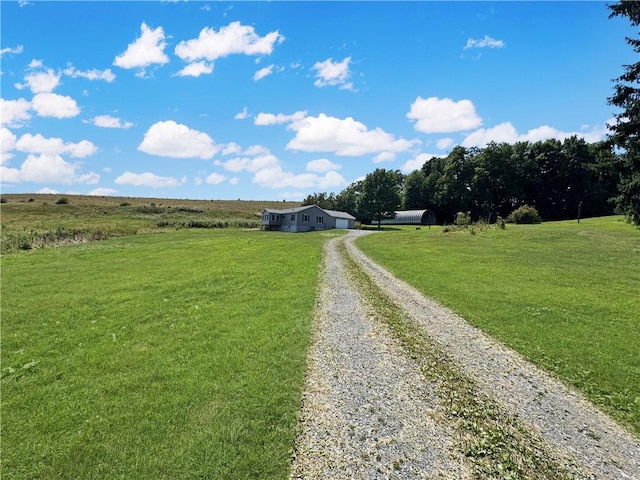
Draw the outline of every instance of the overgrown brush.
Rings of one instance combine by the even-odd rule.
[[[7,232],[3,229],[1,237],[0,250],[3,253],[7,253],[49,246],[55,246],[69,244],[84,243],[103,240],[115,235],[114,233],[99,229],[94,230],[86,229],[72,229],[64,227],[59,227],[55,230],[49,231],[38,231],[34,230],[26,231],[13,231]]]
[[[160,228],[202,228],[206,229],[247,228],[259,228],[261,223],[257,220],[233,219],[219,219],[215,220],[211,219],[182,219],[178,220],[162,219],[156,222],[156,226]]]

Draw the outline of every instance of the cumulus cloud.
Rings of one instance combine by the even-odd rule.
[[[16,140],[16,136],[10,131],[6,128],[0,128],[0,165],[4,165],[14,156],[11,152],[15,147]]]
[[[250,116],[248,112],[247,107],[244,107],[242,112],[240,112],[237,114],[236,114],[234,118],[238,120],[242,120],[247,118]]]
[[[483,147],[491,142],[502,143],[511,143],[527,141],[534,142],[550,139],[555,139],[562,140],[574,136],[581,138],[588,142],[597,142],[602,140],[606,137],[607,131],[606,125],[589,129],[591,130],[576,132],[565,132],[550,126],[545,125],[532,129],[523,134],[519,134],[516,128],[509,122],[505,122],[494,127],[486,129],[479,129],[466,136],[461,145],[467,147]]]
[[[334,62],[332,58],[330,58],[321,62],[316,62],[311,69],[316,71],[316,80],[313,84],[318,87],[333,86],[338,86],[340,89],[353,90],[353,85],[350,80],[351,74],[349,67],[351,61],[351,57],[345,57],[341,62],[336,61]]]
[[[426,153],[422,153],[409,160],[402,165],[401,170],[405,174],[421,169],[424,164],[425,163],[435,157],[441,158],[445,156],[443,155],[432,154]]]
[[[287,115],[280,113],[276,114],[266,113],[260,113],[256,116],[254,120],[254,124],[263,126],[270,125],[274,125],[286,123],[294,123],[304,119],[307,115],[307,111],[298,111],[293,114]]]
[[[150,127],[146,133],[142,142],[138,147],[138,150],[154,155],[176,158],[195,158],[208,159],[214,156],[220,148],[216,145],[211,137],[205,133],[191,129],[185,125],[179,124],[173,121],[159,121]]]
[[[52,93],[41,93],[34,96],[31,103],[32,108],[38,116],[44,117],[65,118],[69,118],[77,116],[80,112],[80,109],[75,100],[68,96],[65,96]]]
[[[99,150],[91,141],[83,140],[79,143],[65,142],[60,138],[46,138],[39,134],[34,135],[30,134],[23,134],[15,144],[15,148],[19,151],[29,153],[35,153],[48,155],[52,156],[67,153],[76,158],[83,158],[94,154]]]
[[[504,41],[495,39],[485,34],[485,37],[481,39],[475,39],[469,38],[463,50],[474,48],[503,48],[505,45]]]
[[[254,81],[258,81],[272,74],[273,73],[274,65],[270,65],[268,66],[263,68],[257,71],[254,75],[253,79]]]
[[[78,164],[67,163],[60,155],[53,155],[43,154],[39,155],[29,154],[19,169],[2,167],[2,178],[3,182],[16,183],[26,182],[39,183],[72,184],[76,183],[93,184],[98,183],[100,176],[94,173],[79,175],[77,173],[81,166]]]
[[[66,75],[72,78],[78,78],[78,77],[87,79],[91,81],[98,80],[107,81],[105,82],[110,83],[114,81],[116,77],[110,69],[106,69],[101,71],[97,69],[93,69],[85,71],[80,71],[70,64],[63,72]]]
[[[138,174],[129,171],[128,170],[114,180],[115,184],[122,185],[141,186],[157,188],[170,187],[177,187],[182,185],[187,181],[184,177],[180,180],[173,177],[167,177],[159,176],[151,172],[147,172]]]
[[[270,154],[260,155],[254,158],[246,157],[236,157],[224,162],[215,162],[215,164],[221,166],[225,169],[232,172],[237,173],[242,171],[255,172],[259,170],[278,167],[280,163],[276,156]]]
[[[225,176],[215,172],[206,177],[208,178],[204,181],[208,184],[219,184],[223,182],[226,178]]]
[[[438,149],[439,149],[443,150],[449,148],[452,144],[453,146],[454,140],[451,138],[446,137],[448,138],[443,138],[437,141],[436,145]]]
[[[134,125],[132,123],[127,121],[123,121],[119,118],[108,115],[99,115],[90,120],[93,125],[104,128],[127,129]]]
[[[233,54],[256,55],[270,55],[276,42],[281,43],[285,39],[278,31],[270,32],[262,38],[257,34],[252,26],[246,26],[238,22],[233,22],[217,31],[209,27],[203,28],[197,38],[180,42],[175,48],[175,54],[182,59],[191,63],[198,60],[203,59],[210,61]]]
[[[214,64],[203,61],[200,61],[189,64],[186,66],[175,75],[180,76],[186,76],[199,77],[200,75],[213,73],[214,68]]]
[[[19,89],[29,88],[34,94],[45,93],[50,93],[59,85],[61,74],[54,72],[51,68],[44,72],[37,72],[31,73],[25,76],[25,84],[15,84],[15,87]]]
[[[89,192],[88,195],[93,196],[112,196],[118,193],[118,191],[114,189],[101,187],[102,188],[97,188]]]
[[[324,173],[333,170],[338,170],[342,168],[341,165],[334,163],[327,159],[317,159],[307,163],[307,171],[314,172]]]
[[[0,50],[0,57],[4,56],[6,54],[12,55],[21,54],[23,51],[23,45],[19,45],[15,47],[8,47],[1,49]]]
[[[407,113],[407,118],[416,121],[413,129],[426,133],[445,133],[469,130],[479,127],[482,123],[482,119],[476,114],[475,107],[470,100],[461,100],[456,102],[449,98],[444,98],[432,97],[425,99],[418,97],[411,105],[410,113]]]
[[[25,99],[11,100],[7,100],[0,98],[0,110],[2,113],[0,116],[0,120],[1,124],[11,128],[16,128],[24,126],[31,117],[29,111],[31,107],[31,103]]]
[[[347,183],[343,176],[334,171],[329,171],[323,176],[311,173],[299,174],[295,174],[291,172],[283,171],[281,167],[276,167],[264,169],[257,171],[253,178],[252,182],[261,186],[269,188],[285,188],[289,187],[296,188],[317,188],[322,190],[345,186]]]
[[[350,117],[342,119],[321,114],[317,117],[307,117],[291,125],[290,128],[296,131],[296,136],[286,145],[287,149],[311,152],[331,152],[343,156],[357,156],[387,152],[397,153],[410,149],[417,141],[410,141],[402,138],[397,139],[392,135],[379,128],[370,131],[363,123],[357,121]]]
[[[139,69],[139,76],[145,76],[145,68],[153,65],[163,65],[169,62],[169,59],[164,52],[166,46],[164,30],[161,26],[151,30],[144,22],[141,25],[141,36],[131,43],[124,52],[116,56],[112,64],[125,69]]]

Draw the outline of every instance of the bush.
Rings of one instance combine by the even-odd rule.
[[[537,211],[534,207],[527,205],[523,205],[515,210],[508,216],[507,221],[517,224],[534,224],[541,223],[542,219]]]
[[[456,215],[455,224],[459,226],[469,226],[471,223],[471,219],[470,212],[458,212]]]
[[[4,197],[0,197],[0,203],[7,203],[7,199]]]
[[[64,205],[69,204],[69,200],[67,198],[63,197],[60,197],[55,203],[58,205]]]

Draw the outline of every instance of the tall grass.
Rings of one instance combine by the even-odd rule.
[[[536,225],[508,225],[505,230],[487,229],[472,235],[466,231],[456,231],[401,229],[359,239],[358,244],[366,253],[400,277],[452,309],[468,320],[582,391],[586,396],[636,433],[640,435],[640,231],[627,224],[618,216],[574,222],[553,222]]]
[[[310,320],[314,306],[321,248],[327,234],[288,235],[275,232],[212,230],[182,230],[163,235],[143,235],[63,248],[34,250],[2,257],[2,413],[3,479],[51,478],[80,479],[109,478],[164,479],[222,478],[284,478],[288,475],[304,372]]]

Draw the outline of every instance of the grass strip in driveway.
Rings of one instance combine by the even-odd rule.
[[[322,247],[327,234],[317,233],[299,235],[251,231],[182,231],[171,233],[120,238],[92,244],[43,249],[2,256],[2,404],[3,478],[17,479],[40,478],[88,479],[93,478],[179,479],[208,478],[287,478],[304,375],[310,322],[314,309]]]

